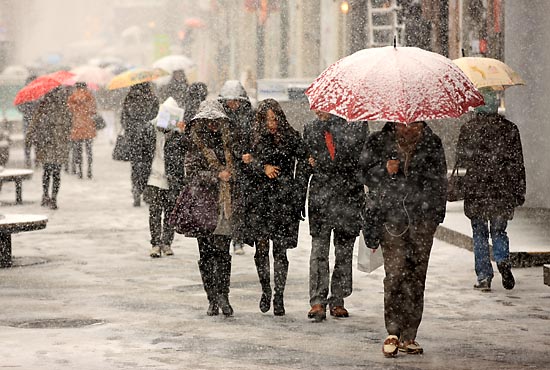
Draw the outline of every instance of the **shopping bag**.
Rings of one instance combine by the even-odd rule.
[[[383,265],[384,261],[383,262],[382,248],[372,249],[367,247],[364,241],[363,235],[361,235],[359,239],[358,253],[357,266],[358,270],[368,273],[370,273],[374,271]]]
[[[112,156],[113,160],[122,161],[130,161],[130,151],[131,149],[126,136],[122,132],[117,136],[113,150]]]
[[[450,177],[448,178],[447,197],[447,201],[452,202],[458,201],[460,200],[464,200],[465,195],[465,191],[464,186],[465,185],[464,176],[459,176],[458,165],[455,165],[452,172]]]

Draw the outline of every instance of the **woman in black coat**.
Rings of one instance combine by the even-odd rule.
[[[259,175],[255,191],[248,192],[247,197],[253,197],[253,206],[246,215],[250,222],[251,227],[256,231],[256,250],[254,258],[259,278],[262,288],[262,294],[259,306],[262,312],[266,312],[270,309],[272,292],[270,282],[269,241],[273,243],[274,275],[274,286],[273,309],[274,315],[281,316],[285,314],[283,297],[289,265],[286,250],[297,246],[299,223],[301,219],[301,212],[305,197],[305,192],[301,191],[295,176],[295,168],[297,160],[306,160],[307,156],[304,144],[298,132],[290,126],[283,111],[278,102],[272,99],[267,99],[259,103],[257,113],[258,139],[252,151],[253,162],[249,165],[254,167]]]
[[[121,119],[121,125],[127,138],[130,149],[131,177],[133,198],[135,207],[140,207],[141,195],[146,186],[148,174],[147,166],[152,160],[152,153],[147,149],[147,126],[148,122],[155,118],[158,112],[159,106],[159,101],[152,89],[151,83],[147,82],[132,86],[125,99],[123,105]]]

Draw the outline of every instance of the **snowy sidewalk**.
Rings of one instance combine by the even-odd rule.
[[[2,207],[0,213],[45,213],[50,221],[45,230],[13,235],[13,254],[20,267],[0,270],[0,368],[37,369],[266,369],[474,369],[494,370],[543,369],[550,368],[550,288],[542,284],[542,268],[513,269],[518,282],[513,291],[502,289],[497,274],[492,292],[483,294],[472,289],[475,278],[472,252],[435,240],[428,274],[424,318],[417,338],[426,351],[422,356],[400,355],[395,359],[385,359],[380,351],[385,335],[383,314],[383,268],[367,275],[354,268],[354,294],[345,302],[351,316],[347,319],[328,318],[324,323],[312,323],[306,317],[308,309],[308,270],[310,239],[305,221],[301,226],[299,247],[288,252],[290,264],[288,284],[285,294],[286,317],[276,317],[270,312],[262,314],[257,307],[261,292],[254,267],[253,250],[247,247],[245,256],[233,256],[231,300],[236,315],[231,318],[205,316],[207,302],[197,267],[198,254],[196,240],[177,235],[174,244],[175,256],[150,259],[147,207],[133,208],[130,190],[129,164],[111,161],[111,146],[103,135],[95,143],[94,180],[81,180],[63,173],[57,212],[41,208],[41,169],[25,186],[24,205]],[[14,196],[13,188],[5,185],[0,193],[0,202],[11,202]],[[9,161],[16,167],[22,164],[22,150],[15,148]]]

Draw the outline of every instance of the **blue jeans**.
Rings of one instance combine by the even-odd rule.
[[[493,256],[496,263],[498,263],[509,260],[509,239],[506,232],[507,220],[499,217],[490,220],[478,219],[471,219],[471,223],[473,232],[473,246],[475,261],[475,269],[478,281],[485,279],[491,280],[494,276],[493,269],[490,258],[489,241],[489,232],[493,246]],[[490,223],[490,229],[488,226]]]

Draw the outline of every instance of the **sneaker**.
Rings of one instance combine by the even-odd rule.
[[[404,352],[408,354],[422,354],[423,352],[423,348],[414,340],[407,340],[409,341],[400,342],[399,345],[399,350],[400,352]]]
[[[153,258],[157,258],[161,257],[161,250],[159,246],[153,246],[150,253],[150,257]]]
[[[398,354],[399,346],[399,340],[397,336],[395,335],[389,335],[384,341],[382,351],[385,357],[394,357]]]
[[[474,289],[477,290],[479,290],[483,292],[490,292],[491,290],[491,280],[487,278],[488,279],[483,279],[479,281],[474,285]]]
[[[496,264],[500,273],[502,277],[502,284],[505,289],[510,290],[514,288],[515,284],[515,280],[511,270],[511,264],[508,262],[501,262]]]
[[[161,248],[162,253],[166,255],[166,256],[170,256],[174,255],[174,254],[173,250],[172,250],[170,245],[162,245]]]

